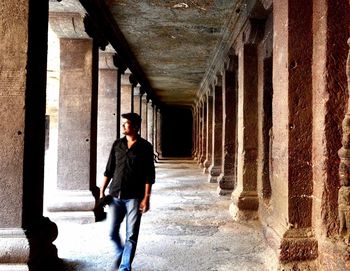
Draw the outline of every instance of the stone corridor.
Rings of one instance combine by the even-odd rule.
[[[217,184],[209,183],[206,175],[201,173],[196,162],[192,160],[161,160],[157,165],[157,182],[153,190],[151,205],[151,211],[144,215],[142,222],[139,244],[134,263],[134,271],[182,271],[186,270],[197,271],[249,271],[261,271],[276,270],[278,262],[274,253],[266,244],[257,222],[239,223],[233,222],[228,210],[230,202],[230,197],[218,197],[216,190]],[[76,224],[72,222],[58,222],[59,236],[55,243],[58,249],[60,258],[65,262],[65,271],[96,271],[111,270],[113,259],[112,246],[108,238],[108,226],[107,221],[87,224]]]

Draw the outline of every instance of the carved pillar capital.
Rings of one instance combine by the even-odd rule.
[[[115,54],[113,57],[113,61],[114,65],[118,68],[118,72],[121,74],[124,74],[127,68],[127,67],[118,54]]]
[[[136,86],[138,83],[138,81],[135,75],[134,74],[130,74],[129,77],[129,81],[132,86],[132,87],[136,87]]]
[[[86,14],[84,17],[83,21],[84,23],[86,33],[97,42],[98,47],[105,51],[106,47],[109,43],[107,39],[104,34],[104,32],[93,20],[90,16],[91,15]]]

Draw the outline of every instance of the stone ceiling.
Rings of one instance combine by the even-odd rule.
[[[159,100],[166,104],[190,104],[194,101],[202,80],[213,56],[215,49],[222,37],[224,28],[231,13],[235,0],[141,0],[109,0],[108,5],[117,23],[128,43],[130,48],[144,71],[151,85]]]
[[[149,83],[153,93],[162,104],[192,105],[196,99],[199,90],[214,58],[221,45],[224,33],[235,9],[237,0],[108,0],[104,0],[126,41],[131,52],[135,57]],[[63,0],[58,3],[56,0],[50,0],[50,14],[66,13],[85,14],[80,3],[85,1],[71,0]],[[77,39],[81,33],[77,28],[84,28],[73,23],[74,29],[65,26],[60,29],[56,29],[56,33],[67,34],[75,31]]]

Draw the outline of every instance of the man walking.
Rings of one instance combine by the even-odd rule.
[[[155,181],[155,170],[153,156],[153,146],[147,141],[139,136],[138,132],[141,125],[141,117],[135,113],[122,114],[122,125],[124,137],[116,140],[113,144],[107,164],[102,185],[100,192],[100,198],[105,197],[105,191],[110,182],[109,193],[113,198],[110,208],[111,224],[110,236],[116,247],[116,257],[115,266],[118,271],[129,271],[135,254],[142,214],[148,211],[152,185]],[[126,229],[125,244],[122,243],[120,235],[120,226],[125,217],[126,221]]]

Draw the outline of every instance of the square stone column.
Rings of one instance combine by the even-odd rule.
[[[133,96],[134,97],[133,100],[134,107],[133,111],[141,116],[141,106],[142,106],[141,102],[141,98],[140,85],[138,84],[134,87]]]
[[[223,74],[223,118],[222,141],[223,139],[222,164],[221,173],[218,179],[219,186],[218,187],[218,193],[221,195],[231,194],[235,187],[236,179],[236,153],[237,131],[236,127],[237,121],[237,93],[238,89],[237,80],[237,68],[238,62],[237,57],[233,55],[228,60],[228,67]]]
[[[257,93],[258,79],[257,68],[257,49],[255,44],[244,44],[239,53],[239,74],[238,119],[238,143],[237,186],[232,196],[234,202],[231,206],[231,214],[238,219],[248,219],[257,218],[258,203],[257,186],[257,161],[258,139],[258,128],[257,118],[258,114]]]
[[[274,15],[273,26],[274,32],[273,57],[273,137],[272,150],[273,160],[272,164],[273,174],[273,181],[271,185],[271,202],[275,202],[269,221],[269,225],[277,235],[280,242],[279,256],[286,269],[293,268],[304,270],[317,270],[313,262],[318,256],[318,243],[314,236],[312,221],[313,191],[312,139],[313,119],[312,70],[313,42],[313,26],[312,22],[313,10],[312,2],[280,0],[274,2]]]
[[[117,83],[118,69],[114,66],[113,59],[115,52],[107,51],[100,51],[99,64],[99,80],[98,103],[98,118],[97,141],[97,182],[102,181],[106,165],[112,144],[117,137]]]
[[[212,120],[213,124],[212,139],[212,162],[210,166],[209,171],[208,181],[212,183],[216,182],[221,173],[222,159],[222,146],[223,142],[222,137],[222,121],[223,117],[222,112],[222,76],[217,76],[216,83],[213,89],[213,111]]]
[[[122,75],[121,82],[121,94],[120,92],[121,97],[120,104],[121,110],[121,114],[126,113],[132,112],[133,102],[133,88],[131,83],[130,82],[130,78],[131,74],[129,70],[126,70],[125,74]],[[123,136],[122,134],[121,137]]]
[[[147,107],[147,140],[153,145],[154,126],[154,116],[152,100],[148,100]]]
[[[148,137],[147,129],[148,117],[148,113],[147,98],[145,93],[143,93],[141,99],[141,116],[142,120],[141,125],[141,137],[143,137],[145,139],[149,138]]]
[[[201,151],[200,156],[199,163],[202,168],[204,167],[204,162],[206,158],[206,153],[207,135],[207,101],[205,98],[202,103],[201,116],[201,134],[200,147]]]
[[[205,132],[206,132],[206,139],[207,139],[205,143],[206,155],[205,160],[203,165],[204,165],[203,173],[208,173],[209,171],[208,170],[212,163],[213,141],[212,142],[213,132],[213,95],[211,90],[210,92],[206,94],[206,118],[207,120]]]
[[[93,39],[76,39],[62,38],[60,41],[60,57],[61,63],[60,86],[58,127],[58,155],[57,178],[57,188],[48,202],[48,210],[52,212],[61,212],[60,215],[64,216],[68,215],[72,218],[76,218],[83,222],[90,222],[94,221],[94,215],[92,211],[94,207],[95,201],[91,191],[96,185],[96,168],[93,172],[91,171],[96,165],[96,154],[93,145],[97,132],[93,127],[96,119],[92,119],[96,109],[94,105],[97,101],[97,89],[94,89],[94,80],[97,81],[98,71],[94,69],[98,60],[98,48],[94,44]],[[71,212],[67,213],[62,214],[62,212]]]
[[[195,146],[194,144],[195,150],[194,157],[197,161],[199,158],[199,149],[200,131],[200,109],[199,104],[197,104],[194,110],[194,116],[195,120],[194,121],[196,125],[195,126],[194,135],[193,133],[194,140]]]
[[[45,123],[46,83],[48,16],[48,2],[3,0],[1,4],[0,23],[2,38],[0,45],[0,80],[1,84],[0,91],[0,177],[2,187],[0,191],[0,270],[16,270],[20,271],[35,270],[53,270],[52,268],[57,262],[57,248],[51,243],[57,238],[57,226],[43,216],[44,157],[45,153]]]
[[[158,158],[162,158],[162,141],[161,143],[162,137],[162,114],[160,108],[157,108],[156,113],[157,117],[157,121],[156,138],[156,151],[158,155]]]
[[[202,127],[203,123],[203,101],[201,100],[198,105],[198,140],[197,138],[198,146],[197,144],[198,149],[197,156],[197,161],[199,165],[201,160],[202,154],[202,149],[203,131]]]

